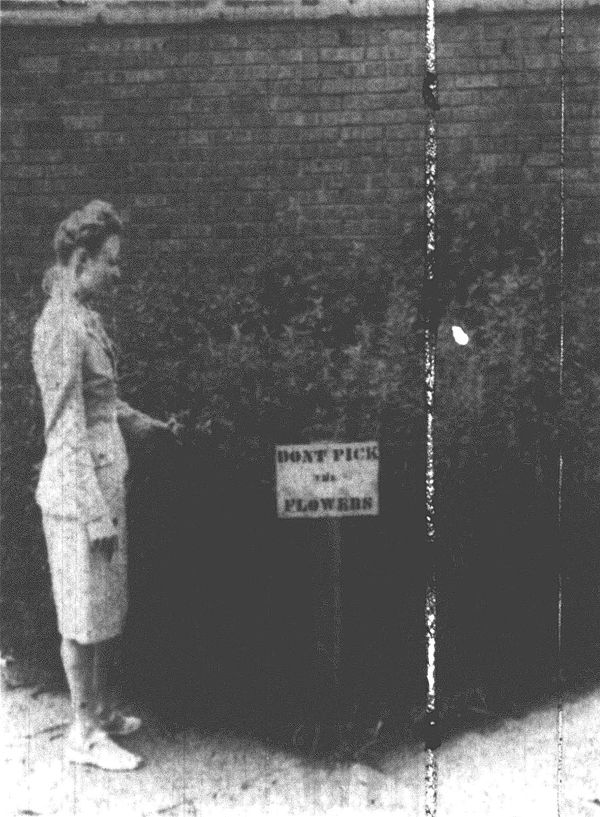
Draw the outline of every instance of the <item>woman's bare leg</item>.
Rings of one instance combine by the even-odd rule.
[[[79,737],[83,738],[93,730],[97,724],[94,709],[95,698],[93,676],[95,645],[82,644],[71,639],[63,638],[61,644],[61,656],[70,692],[73,717],[73,737]]]
[[[95,646],[93,665],[94,675],[94,692],[95,714],[100,720],[108,718],[119,702],[116,695],[114,685],[114,675],[118,658],[118,640],[115,638],[98,643]]]
[[[115,638],[97,644],[94,655],[94,680],[95,714],[101,726],[107,729],[112,736],[127,736],[137,731],[143,723],[139,717],[121,712],[119,708],[121,703],[120,687],[121,660],[119,639]]]
[[[121,748],[108,737],[101,727],[96,714],[97,695],[96,691],[95,670],[97,645],[84,645],[69,639],[63,639],[61,646],[61,654],[69,686],[73,711],[73,721],[67,740],[67,755],[70,762],[93,765],[107,770],[126,771],[138,768],[142,762],[142,758]],[[109,651],[101,650],[104,659]],[[101,670],[105,669],[101,659]]]

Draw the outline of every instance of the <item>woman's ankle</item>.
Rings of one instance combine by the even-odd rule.
[[[77,742],[85,741],[91,734],[99,728],[99,722],[97,718],[89,713],[78,713],[74,716],[68,731],[67,735],[70,740]]]

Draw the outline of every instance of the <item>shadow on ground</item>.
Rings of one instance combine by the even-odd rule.
[[[543,504],[536,508],[526,486],[517,482],[495,497],[493,508],[482,508],[480,524],[487,527],[496,559],[482,559],[469,568],[439,559],[438,708],[433,722],[425,713],[423,601],[428,564],[419,554],[421,530],[416,497],[407,490],[403,502],[392,502],[382,480],[382,506],[395,509],[377,520],[345,520],[343,550],[344,650],[338,688],[326,660],[314,644],[315,589],[315,523],[275,520],[271,485],[246,472],[225,472],[220,463],[173,452],[138,459],[132,475],[131,510],[131,609],[125,644],[128,688],[132,696],[164,720],[209,731],[230,730],[324,762],[358,759],[376,764],[394,746],[436,745],[466,730],[488,730],[507,717],[519,717],[559,699],[589,691],[600,680],[600,653],[595,645],[596,629],[583,614],[595,601],[594,565],[565,564],[562,673],[557,662],[556,559],[531,542],[544,533]],[[518,550],[526,540],[530,545],[526,556]]]

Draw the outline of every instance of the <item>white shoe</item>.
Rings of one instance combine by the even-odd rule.
[[[94,766],[98,768],[110,771],[132,771],[139,768],[143,762],[142,758],[121,748],[101,729],[95,729],[87,738],[80,740],[68,739],[65,756],[70,763]]]
[[[131,715],[126,715],[118,710],[113,710],[108,718],[100,720],[100,726],[110,737],[122,737],[130,735],[138,731],[142,727],[142,722],[141,718]]]

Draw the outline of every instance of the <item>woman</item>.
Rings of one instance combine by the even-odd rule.
[[[109,692],[108,671],[114,657],[115,640],[122,632],[127,610],[127,557],[124,479],[129,465],[120,425],[126,433],[147,438],[157,433],[177,433],[176,424],[164,423],[133,409],[118,398],[114,352],[99,315],[88,307],[90,298],[109,292],[120,276],[119,262],[122,223],[112,205],[94,200],[59,224],[54,240],[57,263],[47,274],[46,288],[50,296],[34,329],[33,364],[43,403],[46,449],[36,496],[42,515],[61,642],[61,655],[71,695],[73,721],[67,736],[66,755],[71,762],[91,764],[109,770],[137,769],[143,759],[119,746],[111,738],[131,734],[141,726],[139,718],[125,715],[116,708]]]

